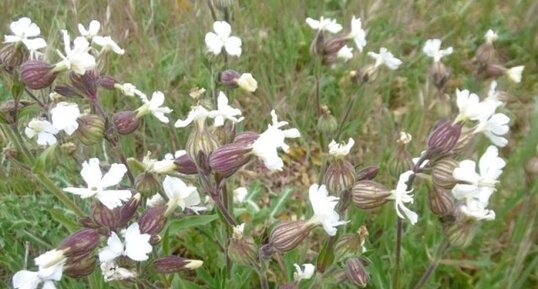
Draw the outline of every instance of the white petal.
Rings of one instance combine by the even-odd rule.
[[[122,205],[123,202],[127,201],[131,198],[132,194],[130,190],[108,190],[100,192],[96,196],[99,201],[109,209],[113,209]]]
[[[16,289],[33,289],[37,288],[37,287],[41,281],[42,280],[38,277],[38,273],[26,270],[21,270],[23,271],[19,271],[13,276],[12,283],[13,287]]]
[[[217,35],[221,38],[225,39],[229,37],[231,34],[231,26],[225,21],[215,21],[213,25],[213,29]]]
[[[223,46],[224,48],[224,43],[220,38],[219,36],[212,32],[210,32],[206,34],[205,38],[205,42],[208,50],[215,55],[219,55],[221,53]]]
[[[152,247],[149,241],[152,235],[146,234],[141,234],[138,223],[132,223],[126,231],[125,238],[126,242],[125,253],[126,256],[135,261],[144,261],[148,259],[148,254],[152,251]]]
[[[242,43],[240,39],[240,38],[234,36],[227,39],[224,45],[227,53],[232,56],[237,56],[238,58],[241,54],[241,47]]]
[[[101,185],[104,189],[105,188],[116,185],[121,182],[127,170],[126,166],[123,164],[112,164],[109,170],[104,176],[101,181]]]
[[[99,259],[101,263],[111,261],[116,258],[122,255],[122,254],[124,250],[124,245],[115,232],[112,232],[110,236],[107,241],[107,246],[100,250],[99,255]]]

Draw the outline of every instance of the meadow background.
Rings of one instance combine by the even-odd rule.
[[[383,71],[375,82],[362,91],[343,134],[344,138],[351,137],[357,141],[350,157],[357,166],[379,165],[382,169],[378,180],[388,185],[396,181],[387,171],[387,161],[395,146],[399,131],[404,130],[414,135],[409,150],[416,157],[423,148],[430,129],[439,116],[434,88],[429,84],[426,72],[431,60],[422,54],[423,43],[429,38],[442,38],[444,47],[453,45],[455,52],[442,60],[454,72],[446,90],[453,97],[456,88],[465,88],[485,96],[488,82],[475,77],[471,59],[489,27],[496,30],[500,36],[495,46],[508,67],[525,64],[522,83],[514,84],[504,79],[499,80],[499,89],[509,92],[504,110],[512,119],[509,145],[500,151],[508,164],[490,205],[497,215],[495,221],[483,222],[480,231],[469,248],[451,250],[425,288],[538,288],[538,234],[537,229],[538,177],[525,171],[527,162],[538,155],[538,1],[427,1],[283,0],[245,1],[234,2],[232,18],[233,33],[243,40],[243,56],[230,59],[230,67],[241,72],[251,72],[258,81],[259,89],[251,95],[238,90],[227,92],[233,103],[241,108],[246,118],[244,129],[262,131],[269,120],[271,107],[303,133],[287,158],[287,168],[283,173],[269,175],[252,166],[241,172],[235,181],[250,188],[249,197],[260,206],[261,212],[238,211],[239,219],[256,225],[256,236],[265,236],[272,220],[298,217],[307,209],[307,186],[317,181],[320,162],[320,147],[315,136],[314,64],[308,48],[315,33],[305,24],[305,18],[334,17],[347,28],[352,15],[363,18],[363,26],[368,30],[366,51],[376,51],[383,45],[404,62],[397,71]],[[204,36],[213,23],[206,1],[170,0],[122,1],[1,0],[0,5],[0,34],[7,33],[10,21],[26,15],[39,25],[51,48],[61,45],[60,30],[66,28],[75,35],[77,23],[87,24],[97,18],[126,52],[124,56],[110,58],[109,74],[124,82],[129,82],[148,93],[160,89],[167,97],[166,104],[173,109],[172,119],[184,118],[192,103],[188,96],[191,87],[211,87],[210,73],[205,54]],[[76,216],[61,205],[29,175],[14,169],[2,155],[0,159],[0,288],[10,288],[11,275],[23,267],[25,256],[25,244],[29,244],[30,259],[51,248],[76,227]],[[395,219],[393,206],[388,205],[372,212],[352,210],[346,230],[351,233],[364,223],[370,231],[366,256],[372,261],[368,268],[371,278],[368,288],[389,288],[394,261]],[[406,225],[403,242],[401,288],[409,288],[417,282],[443,237],[439,223],[426,207],[426,185],[418,185],[414,207],[420,216],[417,226]],[[188,133],[149,118],[133,136],[122,138],[122,145],[127,156],[141,159],[149,149],[158,156],[183,148]],[[323,70],[322,100],[338,118],[342,115],[348,98],[359,90],[347,78],[350,70],[359,68],[369,61],[364,52],[347,63]],[[174,277],[174,288],[257,288],[256,274],[245,267],[234,268],[235,282],[226,281],[216,265]],[[172,245],[184,256],[201,259],[208,263],[223,263],[216,254],[216,246],[199,232],[213,232],[213,223],[177,231]],[[61,155],[51,160],[46,172],[60,187],[79,177],[76,163]],[[313,262],[324,232],[316,231],[309,239],[312,244],[309,250],[294,250],[283,259],[291,277],[293,263]],[[124,288],[103,282],[97,269],[91,276],[80,281],[67,278],[60,283],[61,288]],[[104,107],[136,109],[136,101],[110,93],[102,95]],[[0,97],[3,101],[9,95],[0,82]],[[483,138],[476,146],[481,153],[488,144]],[[0,146],[5,147],[5,140],[0,137]],[[352,288],[347,282],[340,288]]]

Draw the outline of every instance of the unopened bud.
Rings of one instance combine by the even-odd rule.
[[[433,213],[439,216],[445,216],[453,210],[454,205],[454,201],[449,191],[440,187],[436,187],[434,184],[434,189],[430,190],[428,194],[428,203],[430,208]]]
[[[327,106],[322,106],[321,109],[321,114],[318,120],[317,127],[321,132],[327,133],[331,133],[335,131],[338,127],[338,122],[334,116],[331,113]]]
[[[253,143],[259,138],[259,134],[255,132],[250,131],[246,131],[236,135],[233,141],[233,143],[247,145],[249,145]]]
[[[114,90],[116,89],[115,85],[119,82],[110,76],[101,76],[99,82],[100,86],[108,90]]]
[[[168,256],[166,257],[162,257],[155,260],[153,264],[157,272],[162,273],[174,273],[187,270],[195,270],[203,265],[203,261],[197,260],[188,259],[176,256]]]
[[[327,187],[330,193],[338,195],[345,190],[349,189],[355,181],[355,169],[352,164],[348,161],[344,159],[337,159],[329,165],[323,177],[323,182]]]
[[[88,254],[80,255],[69,257],[64,265],[63,269],[64,269],[63,273],[68,276],[72,278],[81,278],[90,275],[95,269],[97,259],[95,254],[89,253]]]
[[[461,133],[455,146],[454,147],[453,151],[456,153],[460,153],[466,150],[469,145],[473,139],[475,135],[473,132],[474,130],[471,128],[463,127],[461,131]]]
[[[58,246],[57,250],[64,250],[64,255],[68,257],[76,255],[83,255],[93,250],[97,246],[99,242],[100,236],[97,230],[93,229],[84,229],[75,233],[68,237]]]
[[[154,174],[146,172],[139,174],[135,179],[135,190],[141,193],[145,196],[149,196],[153,194],[161,188],[161,184]]]
[[[37,90],[46,88],[50,86],[54,81],[56,79],[57,73],[53,71],[54,66],[42,61],[32,60],[26,62],[21,65],[21,78],[25,85],[31,89]]]
[[[356,180],[359,181],[366,180],[370,180],[374,179],[377,175],[379,171],[379,167],[377,166],[370,166],[359,170],[356,173]]]
[[[439,91],[443,91],[444,88],[450,76],[450,72],[448,68],[440,61],[434,61],[430,67],[428,72],[431,80],[434,85]]]
[[[348,38],[339,36],[338,37],[334,37],[329,39],[324,42],[323,53],[327,55],[332,55],[332,54],[336,55],[346,44],[348,42]]]
[[[115,210],[119,210],[119,215],[120,217],[117,224],[117,228],[119,228],[123,227],[129,222],[136,212],[141,201],[142,197],[140,193],[137,193],[129,199],[125,204],[119,208],[115,208]]]
[[[26,58],[26,54],[24,49],[22,49],[22,46],[14,43],[11,43],[6,45],[0,49],[0,63],[1,63],[8,67],[13,68],[20,66]]]
[[[452,189],[456,183],[456,181],[453,176],[453,172],[455,168],[459,166],[459,163],[452,158],[448,157],[440,160],[436,161],[432,169],[432,180],[435,185],[447,189]]]
[[[225,176],[230,176],[234,173],[251,159],[250,153],[252,149],[245,145],[232,143],[222,146],[217,149],[210,155],[209,160],[209,164],[212,169],[217,172]]]
[[[105,125],[105,121],[102,117],[92,114],[84,115],[77,118],[78,126],[76,133],[77,138],[84,144],[89,146],[95,144],[99,143],[104,137]]]
[[[146,209],[142,215],[139,220],[140,231],[142,234],[147,233],[145,234],[155,235],[159,233],[163,228],[165,224],[166,220],[165,214],[166,208],[164,207],[155,207]]]
[[[498,59],[496,51],[492,44],[493,43],[484,43],[478,47],[474,60],[480,67],[484,67],[490,64],[497,63],[498,63]]]
[[[335,247],[335,251],[336,259],[339,260],[345,259],[349,257],[355,256],[359,256],[363,253],[364,247],[364,243],[368,235],[368,232],[365,226],[363,224],[356,233],[352,234],[346,234],[340,237],[337,242]]]
[[[486,68],[486,73],[488,77],[499,77],[503,76],[506,72],[507,70],[508,69],[503,66],[498,64],[488,64]]]
[[[364,266],[362,262],[359,258],[351,258],[346,261],[346,269],[347,277],[354,283],[360,287],[361,287],[365,288],[369,281],[369,275]]]
[[[174,160],[175,168],[175,170],[183,174],[197,174],[198,171],[196,165],[192,159],[188,154],[183,154],[183,155],[179,157]]]
[[[270,244],[276,249],[283,252],[289,251],[295,248],[306,238],[313,227],[311,224],[306,221],[299,220],[297,221],[289,221],[280,223],[276,225],[271,233],[270,238]]]
[[[80,218],[79,222],[83,227],[87,228],[96,229],[100,227],[100,225],[96,223],[89,217],[85,217],[81,219]]]
[[[118,112],[113,115],[113,122],[115,125],[119,134],[126,135],[131,133],[135,131],[138,127],[140,123],[138,118],[137,117],[137,113],[134,111],[120,111],[122,112]]]
[[[428,142],[428,154],[435,156],[443,155],[451,151],[455,146],[460,136],[462,127],[460,124],[454,124],[449,121],[439,123],[429,137]]]
[[[220,76],[220,81],[223,85],[233,88],[239,87],[237,81],[240,77],[241,76],[237,71],[233,70],[227,70],[223,72],[222,72]]]
[[[387,202],[387,197],[391,196],[390,190],[378,183],[374,181],[368,180],[363,180],[355,183],[352,188],[352,199],[356,206],[362,209],[372,209],[380,206]]]

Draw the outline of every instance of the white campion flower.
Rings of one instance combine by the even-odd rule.
[[[288,122],[284,121],[279,121],[277,116],[275,110],[271,110],[272,124],[269,124],[267,130],[261,134],[252,146],[252,152],[263,161],[266,168],[272,171],[281,171],[284,165],[282,160],[278,155],[278,148],[281,148],[285,152],[289,152],[289,147],[285,142],[285,138],[296,138],[300,137],[300,133],[296,128],[281,130],[281,127],[288,125]]]
[[[148,255],[152,250],[151,244],[149,243],[151,236],[150,234],[141,234],[138,223],[133,223],[125,230],[123,242],[115,232],[112,231],[107,241],[107,246],[99,251],[99,259],[101,263],[113,261],[116,258],[122,256],[126,256],[132,260],[137,261],[144,261],[148,259]]]
[[[123,280],[135,278],[138,275],[133,271],[129,270],[125,268],[119,267],[118,265],[111,261],[107,262],[103,262],[100,266],[103,277],[105,282],[108,282],[118,280]]]
[[[233,190],[233,199],[234,203],[243,203],[248,193],[248,190],[244,187],[239,187]]]
[[[355,142],[352,138],[349,138],[348,142],[347,144],[343,143],[338,143],[334,140],[333,139],[329,145],[328,144],[329,150],[329,154],[336,157],[344,157],[348,155]]]
[[[170,212],[174,210],[180,206],[181,210],[190,209],[196,212],[201,211],[207,208],[200,206],[201,200],[196,187],[194,186],[190,186],[185,183],[180,179],[175,177],[166,176],[163,182],[163,188],[165,193],[168,198],[168,202],[167,204],[168,208],[166,213]]]
[[[81,114],[78,105],[74,103],[60,102],[50,111],[51,115],[52,124],[58,131],[62,130],[69,135],[72,135],[78,128],[79,124],[77,120]]]
[[[55,71],[60,71],[64,69],[70,70],[80,75],[84,75],[87,70],[91,70],[96,66],[96,62],[94,57],[89,53],[90,49],[89,43],[87,39],[83,37],[78,37],[74,39],[72,48],[71,44],[70,37],[66,30],[62,30],[63,36],[65,55],[58,51],[58,53],[63,60],[57,64],[56,63]]]
[[[461,207],[461,212],[467,216],[476,219],[477,221],[484,220],[495,220],[495,212],[486,208],[488,204],[477,199],[470,199],[465,202]]]
[[[511,80],[516,83],[520,83],[522,78],[522,73],[524,69],[524,66],[518,66],[514,67],[507,69],[505,73],[508,77]]]
[[[149,150],[144,157],[142,161],[142,162],[145,166],[145,170],[148,172],[157,173],[161,174],[168,173],[174,170],[176,166],[175,166],[173,157],[171,154],[167,154],[163,160],[152,159],[151,157],[151,153]]]
[[[39,268],[37,272],[26,270],[22,270],[17,272],[13,277],[12,282],[13,288],[18,289],[37,289],[42,282],[43,286],[40,288],[47,289],[56,289],[55,282],[60,281],[63,273],[63,267],[66,259],[64,257],[63,261],[55,265],[45,268]]]
[[[165,99],[164,93],[157,91],[153,93],[151,100],[148,100],[145,96],[141,98],[144,103],[141,107],[137,109],[137,117],[140,117],[149,113],[150,113],[163,123],[169,123],[169,118],[164,114],[169,114],[173,110],[166,106],[163,106]]]
[[[141,100],[146,99],[147,99],[147,96],[133,85],[134,84],[129,83],[125,83],[121,84],[118,83],[113,86],[117,89],[121,91],[120,92],[126,96],[132,97],[136,96],[140,97]]]
[[[368,52],[368,55],[374,59],[375,59],[375,67],[379,67],[382,65],[388,66],[387,67],[392,70],[396,70],[402,63],[403,62],[399,59],[394,57],[395,56],[384,47],[380,47],[379,53],[372,52]]]
[[[351,23],[351,31],[348,35],[347,38],[352,39],[355,43],[357,47],[357,48],[361,53],[366,44],[367,44],[366,37],[366,32],[362,27],[362,23],[361,18],[355,18],[355,16],[353,16]]]
[[[231,36],[231,26],[225,21],[214,21],[213,28],[214,32],[208,32],[205,37],[205,42],[208,50],[215,55],[219,55],[223,48],[228,55],[240,57],[241,53],[241,46],[242,44],[241,39],[235,36]]]
[[[502,172],[506,164],[504,160],[498,156],[498,149],[494,146],[489,146],[485,153],[481,157],[478,164],[478,174],[476,171],[476,163],[471,160],[465,160],[460,162],[458,167],[453,172],[453,177],[460,183],[456,184],[452,190],[452,193],[456,199],[469,201],[474,199],[479,201],[486,205],[492,193],[496,190],[494,186],[498,183],[498,179]]]
[[[484,105],[480,101],[479,97],[474,93],[470,93],[469,90],[465,90],[461,91],[457,88],[456,93],[457,98],[456,100],[457,106],[459,110],[459,113],[455,121],[475,120],[487,116],[484,112]]]
[[[347,221],[339,221],[340,217],[335,210],[335,208],[338,202],[339,198],[334,196],[329,196],[328,192],[325,185],[320,185],[314,184],[309,187],[309,199],[311,203],[314,213],[314,215],[309,222],[315,224],[321,224],[328,235],[332,236],[336,235],[337,229],[336,227],[347,223]]]
[[[504,135],[509,131],[508,123],[510,122],[510,118],[506,115],[502,113],[494,113],[491,117],[485,118],[481,118],[478,120],[479,122],[473,133],[484,133],[485,136],[491,140],[493,144],[499,147],[503,147],[507,145],[508,141],[506,138],[502,137]]]
[[[498,39],[498,34],[496,32],[491,29],[489,29],[484,36],[486,41],[486,43],[492,44],[494,41]]]
[[[441,49],[441,45],[442,41],[439,39],[430,39],[428,40],[427,40],[423,49],[423,52],[429,57],[433,58],[434,62],[438,62],[442,59],[441,58],[449,55],[453,53],[453,48],[449,47],[445,49]]]
[[[210,112],[211,117],[214,117],[214,122],[213,127],[219,127],[223,125],[225,120],[229,120],[235,123],[243,121],[243,117],[236,118],[242,115],[241,109],[234,108],[229,105],[229,101],[225,94],[220,90],[217,100],[217,110]]]
[[[59,131],[48,121],[35,118],[30,121],[25,129],[25,133],[28,138],[32,138],[37,135],[37,143],[40,145],[54,145],[57,141],[55,136]]]
[[[299,281],[304,280],[311,279],[314,274],[315,270],[315,266],[313,264],[307,263],[300,266],[298,264],[294,264],[295,269],[294,276],[294,280],[297,282],[301,282]],[[300,267],[303,266],[304,270]]]
[[[251,73],[243,73],[236,81],[237,85],[242,89],[248,92],[254,92],[257,90],[258,86],[257,82],[253,77]]]
[[[119,55],[123,55],[126,51],[120,47],[110,36],[94,36],[92,42],[101,47],[101,52],[104,52],[111,51]]]
[[[149,198],[148,199],[146,203],[147,207],[153,208],[154,207],[161,207],[165,205],[166,203],[166,202],[162,196],[158,193],[155,194]]]
[[[96,197],[99,201],[109,209],[121,206],[122,203],[130,199],[132,194],[130,190],[106,190],[108,188],[119,184],[127,171],[127,168],[122,164],[112,164],[108,172],[103,177],[98,158],[93,158],[82,163],[81,175],[87,186],[87,188],[81,188],[69,187],[64,189],[64,191],[78,195],[82,198]]]
[[[85,28],[83,24],[78,23],[78,29],[81,36],[89,40],[87,41],[92,41],[93,38],[97,36],[101,26],[100,22],[96,20],[92,20],[89,24],[87,29]]]
[[[23,43],[30,53],[32,59],[38,53],[37,50],[47,47],[46,41],[42,38],[37,37],[41,34],[40,28],[27,17],[23,17],[18,20],[11,23],[10,25],[10,29],[14,35],[4,35],[4,43]]]
[[[181,128],[186,127],[193,122],[199,127],[203,127],[204,123],[207,118],[211,118],[215,115],[214,114],[201,105],[197,105],[192,107],[191,110],[187,116],[184,120],[178,119],[175,124],[175,127]]]
[[[405,206],[406,203],[414,203],[413,195],[409,194],[414,190],[407,190],[407,184],[410,177],[415,173],[410,170],[400,174],[396,189],[391,191],[391,195],[386,199],[394,200],[395,204],[395,208],[398,216],[403,219],[405,218],[409,220],[413,226],[418,220],[418,215]]]
[[[347,61],[353,58],[353,48],[349,47],[350,46],[344,45],[337,53],[337,58],[342,60]]]
[[[338,24],[335,19],[328,18],[324,18],[323,16],[318,20],[316,20],[312,18],[306,18],[306,23],[313,29],[319,31],[327,31],[334,34],[339,32],[343,29],[342,25]]]

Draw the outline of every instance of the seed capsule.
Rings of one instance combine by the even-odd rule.
[[[440,160],[436,161],[432,169],[432,180],[434,185],[446,189],[452,189],[456,183],[456,181],[453,176],[454,169],[458,167],[459,163],[452,158],[448,157]]]
[[[26,62],[21,65],[21,78],[25,85],[31,89],[37,90],[46,88],[50,86],[54,81],[56,79],[57,73],[53,71],[54,66],[42,61],[32,60]]]
[[[289,251],[295,248],[306,238],[313,227],[306,221],[299,220],[301,221],[289,221],[280,223],[275,226],[270,236],[270,244],[276,249],[283,252]]]
[[[323,182],[327,187],[330,193],[338,195],[345,190],[349,189],[355,181],[355,170],[352,164],[348,161],[344,159],[339,159],[332,162],[327,169],[323,177]]]
[[[435,187],[434,185],[434,189],[429,191],[428,196],[428,203],[430,208],[433,213],[440,216],[444,216],[450,213],[453,209],[454,205],[454,201],[449,191],[440,187]]]
[[[99,143],[104,137],[105,125],[105,121],[102,117],[92,114],[80,116],[77,120],[79,126],[76,131],[77,137],[82,143],[89,146],[95,144]]]
[[[368,180],[362,180],[364,181],[359,181],[354,184],[352,190],[352,199],[355,204],[360,208],[365,209],[372,209],[380,206],[387,202],[387,197],[391,196],[390,190],[378,183],[374,181]]]

